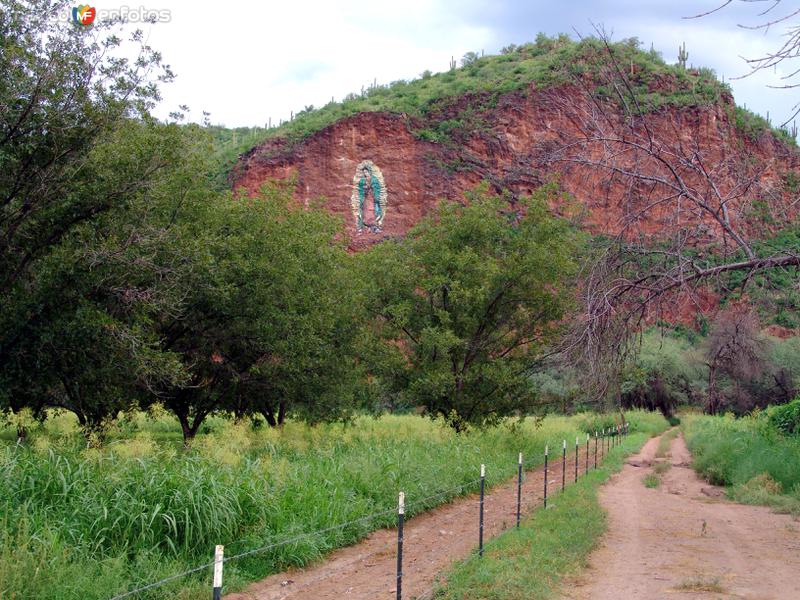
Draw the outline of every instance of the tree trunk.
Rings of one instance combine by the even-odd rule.
[[[285,401],[281,401],[279,404],[278,421],[278,425],[282,427],[284,425],[286,414],[286,405]]]
[[[277,427],[277,422],[275,416],[272,410],[268,409],[262,409],[260,412],[267,422],[270,427]]]
[[[718,409],[717,404],[716,377],[716,366],[713,364],[709,365],[708,386],[708,393],[709,397],[706,411],[708,414],[715,415]]]
[[[191,424],[187,414],[182,414],[178,416],[182,431],[184,443],[184,448],[188,448],[191,442],[195,437],[203,418],[197,415]]]

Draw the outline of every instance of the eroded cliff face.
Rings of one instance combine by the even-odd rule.
[[[699,228],[700,241],[720,242],[725,236],[714,220],[687,206],[676,212],[674,204],[652,201],[670,191],[665,186],[641,180],[634,183],[622,172],[591,164],[608,161],[608,153],[620,152],[599,140],[602,132],[624,138],[623,115],[602,107],[575,86],[541,90],[531,88],[486,100],[488,96],[466,96],[430,112],[424,120],[389,113],[361,113],[337,122],[297,144],[276,137],[243,155],[231,175],[231,183],[240,193],[255,194],[267,179],[296,177],[295,198],[306,204],[325,197],[327,209],[343,218],[351,249],[357,250],[388,237],[402,236],[442,199],[464,201],[464,193],[485,179],[495,190],[508,189],[518,198],[553,178],[585,208],[584,227],[595,233],[653,237],[668,235],[688,226]],[[718,193],[731,200],[726,205],[732,221],[751,235],[762,236],[798,214],[783,177],[799,167],[798,153],[767,132],[755,140],[741,136],[732,122],[732,98],[726,98],[716,106],[668,108],[650,114],[636,126],[640,135],[673,149],[680,148],[686,162],[680,174],[694,192],[712,197]],[[357,231],[352,201],[356,167],[369,159],[382,170],[388,199],[381,231]],[[655,159],[628,149],[615,159],[617,165],[664,176],[665,172]],[[445,140],[428,141],[426,132],[455,122]],[[590,134],[597,140],[577,153],[570,151],[570,145]],[[768,212],[771,218],[755,218],[753,200],[761,213]],[[708,180],[699,174],[704,170],[713,176]]]

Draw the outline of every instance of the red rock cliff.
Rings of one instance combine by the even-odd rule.
[[[654,191],[641,183],[633,186],[625,177],[587,164],[609,149],[595,149],[578,160],[557,151],[585,134],[587,123],[604,121],[610,128],[624,116],[598,117],[598,105],[574,86],[541,90],[531,87],[525,91],[505,94],[490,105],[483,103],[476,119],[469,109],[481,96],[467,96],[444,106],[423,121],[398,114],[363,113],[341,120],[296,144],[281,138],[271,139],[243,155],[231,175],[232,186],[252,195],[269,178],[296,177],[296,199],[304,203],[323,196],[331,212],[343,217],[354,250],[388,237],[401,236],[435,206],[439,199],[463,200],[464,192],[485,179],[496,189],[509,189],[516,195],[526,194],[558,173],[562,187],[586,207],[586,226],[594,232],[617,233],[625,227],[631,235],[669,235],[671,229],[685,224],[687,219],[708,220],[689,211],[678,219],[672,207],[655,206],[640,214]],[[732,122],[732,99],[728,98],[716,106],[665,108],[647,116],[647,126],[655,139],[685,145],[690,161],[693,152],[705,168],[716,169],[713,180],[725,191],[742,189],[740,202],[750,204],[754,193],[767,203],[767,211],[782,212],[784,219],[796,217],[789,193],[782,181],[786,172],[799,168],[798,154],[767,132],[755,140],[741,136]],[[351,206],[354,173],[362,160],[372,160],[383,172],[388,200],[382,232],[357,232]],[[433,124],[463,118],[469,112],[474,120],[443,143],[427,142],[419,132]],[[764,222],[743,222],[751,216],[732,202],[733,219],[757,235]],[[721,238],[721,233],[709,222],[707,229],[708,242]],[[759,186],[741,187],[751,172]],[[707,185],[687,173],[691,185]],[[631,166],[640,159],[633,155],[626,159]]]

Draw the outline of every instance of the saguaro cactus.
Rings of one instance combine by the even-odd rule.
[[[678,61],[681,68],[685,69],[688,57],[688,53],[686,50],[685,42],[684,41],[680,47],[679,45],[678,57]]]

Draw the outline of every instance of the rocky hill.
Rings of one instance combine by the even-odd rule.
[[[580,156],[563,150],[600,131],[621,138],[640,135],[675,153],[678,149],[713,173],[714,184],[733,198],[729,208],[743,226],[767,236],[795,217],[800,155],[787,131],[773,129],[766,121],[736,106],[728,86],[718,81],[711,70],[665,64],[655,52],[642,51],[634,39],[608,46],[596,38],[577,42],[540,36],[536,43],[505,49],[501,56],[465,57],[464,65],[449,72],[369,90],[318,110],[308,109],[290,123],[269,132],[269,138],[241,155],[228,179],[240,193],[255,194],[267,180],[295,178],[297,200],[306,204],[325,197],[329,210],[343,217],[353,250],[404,233],[443,198],[463,200],[464,192],[485,179],[496,191],[507,193],[511,201],[557,176],[561,186],[585,207],[585,226],[595,233],[614,234],[625,228],[633,235],[666,236],[678,225],[673,211],[640,210],[654,192],[606,168],[597,168],[604,150],[590,149]],[[618,164],[656,173],[660,167],[633,152]],[[710,223],[703,233],[708,242],[719,241],[723,234]],[[687,171],[687,186],[707,187],[709,182]],[[688,212],[681,226],[697,216]],[[751,183],[739,194],[744,179]]]

